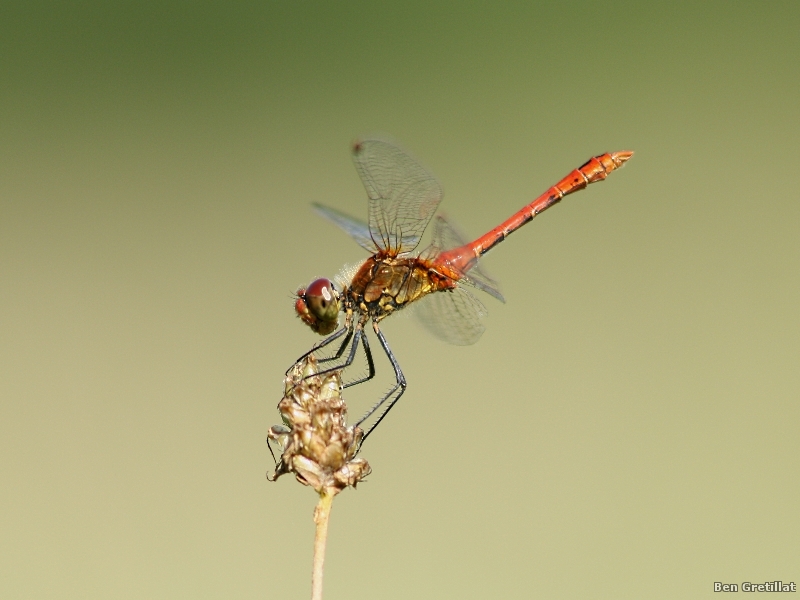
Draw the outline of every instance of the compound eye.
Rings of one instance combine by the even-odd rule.
[[[322,278],[314,281],[307,287],[302,297],[308,310],[314,318],[317,323],[317,331],[324,334],[333,331],[338,324],[339,303],[338,296],[330,280]]]

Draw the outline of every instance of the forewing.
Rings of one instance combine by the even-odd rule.
[[[486,329],[480,320],[488,314],[484,305],[468,291],[462,288],[457,287],[451,290],[430,293],[414,304],[414,314],[431,333],[438,338],[448,343],[456,345],[470,345],[476,343]]]
[[[391,142],[378,139],[369,139],[355,144],[353,150],[354,163],[369,196],[369,232],[374,243],[381,248],[397,254],[414,250],[441,200],[443,192],[437,179],[409,155]]]
[[[377,250],[377,246],[372,240],[370,233],[369,226],[363,222],[337,210],[317,204],[313,204],[313,210],[318,214],[338,226],[346,232],[361,246],[373,255]]]
[[[424,257],[432,259],[440,252],[464,246],[467,242],[463,234],[455,224],[442,215],[438,215],[434,221],[434,229],[431,247],[425,250]],[[506,302],[499,289],[499,285],[496,280],[489,275],[481,265],[477,257],[473,264],[462,276],[459,282],[471,285],[491,295],[501,301]]]

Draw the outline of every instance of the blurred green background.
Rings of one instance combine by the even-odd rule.
[[[800,281],[800,206],[795,178],[800,140],[800,3],[784,2],[322,3],[170,3],[33,2],[0,4],[0,560],[0,596],[10,598],[308,598],[315,494],[291,480],[265,481],[272,464],[265,441],[281,395],[283,371],[318,339],[292,315],[292,291],[366,255],[352,240],[309,210],[316,201],[365,217],[366,196],[350,161],[349,143],[376,131],[394,136],[440,178],[446,192],[442,208],[472,235],[488,230],[595,153],[636,150],[625,169],[547,212],[488,255],[484,265],[503,285],[507,305],[488,298],[487,332],[475,347],[447,347],[398,315],[383,326],[409,380],[408,392],[363,449],[375,472],[365,484],[336,498],[330,530],[325,598],[711,598],[714,582],[800,581]],[[389,366],[380,361],[380,379],[347,395],[360,410],[392,383]]]

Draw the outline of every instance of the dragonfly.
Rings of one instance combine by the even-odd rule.
[[[633,152],[625,151],[601,154],[590,159],[503,222],[469,243],[454,224],[441,215],[434,216],[443,197],[442,187],[436,178],[408,153],[391,141],[383,139],[367,139],[354,143],[352,150],[354,164],[368,194],[368,222],[361,221],[332,208],[314,204],[315,211],[348,233],[370,256],[358,266],[345,271],[334,280],[320,277],[295,293],[295,314],[315,332],[327,337],[298,359],[303,359],[338,340],[339,347],[330,357],[319,359],[320,366],[331,361],[337,364],[319,371],[325,373],[347,368],[353,363],[359,346],[363,347],[367,362],[367,373],[342,387],[356,385],[374,378],[375,366],[365,329],[369,322],[394,371],[395,383],[357,423],[359,427],[374,414],[378,416],[363,434],[362,444],[395,405],[406,390],[406,379],[380,327],[383,319],[413,304],[418,318],[431,333],[448,343],[459,345],[474,344],[486,329],[480,320],[487,314],[485,305],[466,288],[478,289],[505,303],[496,281],[479,265],[479,258],[535,217],[568,195],[604,179],[633,156]],[[419,253],[416,248],[432,219],[434,223],[431,244]],[[340,313],[344,313],[344,324],[339,328]]]

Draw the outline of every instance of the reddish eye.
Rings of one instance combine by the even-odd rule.
[[[311,296],[318,297],[327,302],[333,300],[333,287],[331,281],[325,278],[321,278],[314,281],[309,285],[305,292],[307,296]]]
[[[295,307],[298,316],[316,332],[324,336],[335,330],[338,324],[339,302],[337,293],[329,279],[322,278],[314,281],[305,289],[298,290],[298,296]]]

